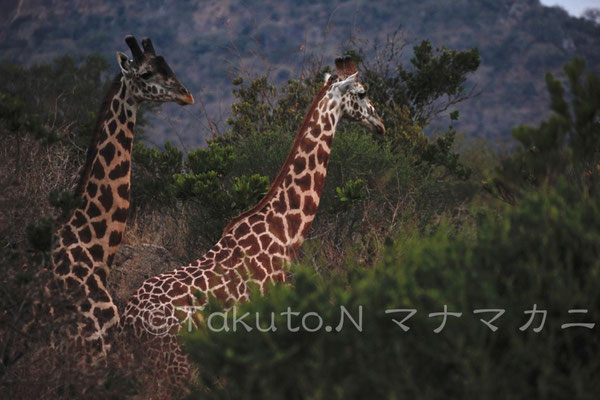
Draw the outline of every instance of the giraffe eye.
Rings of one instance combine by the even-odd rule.
[[[144,72],[144,73],[140,75],[142,79],[146,80],[152,77],[152,72],[148,71]]]
[[[366,96],[366,92],[360,92],[359,94],[358,92],[358,96],[360,99],[364,99]]]

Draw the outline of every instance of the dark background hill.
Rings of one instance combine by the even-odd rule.
[[[55,0],[3,1],[0,16],[0,60],[28,65],[49,62],[55,57],[66,54],[82,56],[97,52],[112,61],[116,50],[127,51],[123,38],[126,34],[152,37],[158,52],[165,56],[182,81],[191,89],[201,104],[182,109],[172,105],[163,106],[157,114],[157,126],[148,130],[151,142],[161,145],[168,139],[189,148],[201,145],[209,134],[206,116],[218,123],[219,131],[226,130],[225,122],[233,99],[231,80],[235,75],[260,75],[268,73],[271,80],[278,84],[300,76],[312,54],[328,65],[344,50],[362,46],[368,55],[374,43],[385,41],[387,36],[399,29],[406,43],[404,60],[409,59],[411,46],[427,38],[434,45],[457,49],[479,48],[483,62],[469,84],[480,94],[460,105],[461,116],[458,128],[472,136],[492,138],[500,143],[510,137],[510,128],[521,123],[536,123],[546,116],[549,101],[545,89],[544,72],[560,74],[562,65],[576,55],[584,57],[590,70],[600,70],[600,26],[591,21],[570,16],[563,9],[543,7],[538,0],[487,0],[321,1],[229,0],[197,1],[153,0],[124,2],[111,0],[100,2]]]

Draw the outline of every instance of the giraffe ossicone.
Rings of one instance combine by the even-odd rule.
[[[133,60],[122,53],[117,52],[117,60],[121,71],[113,81],[103,102],[82,172],[75,191],[82,199],[82,205],[76,208],[66,222],[59,227],[54,235],[55,245],[51,259],[52,278],[45,289],[48,299],[58,296],[64,303],[70,303],[75,308],[76,326],[68,326],[67,335],[81,345],[103,356],[109,347],[107,336],[119,323],[118,311],[107,289],[107,280],[112,262],[124,234],[130,203],[131,156],[137,109],[143,101],[174,102],[184,105],[194,103],[193,96],[179,81],[163,57],[156,55],[150,38],[142,40],[143,52],[133,36],[127,36],[125,40],[132,52]]]
[[[337,125],[342,117],[360,123],[379,133],[384,133],[385,129],[359,80],[355,65],[350,59],[336,59],[336,74],[329,77],[311,105],[282,168],[264,198],[252,208],[230,221],[218,242],[201,258],[188,265],[161,274],[145,281],[128,302],[122,323],[124,331],[143,339],[152,358],[159,365],[166,366],[171,375],[178,379],[189,375],[190,369],[186,356],[178,342],[177,332],[189,323],[201,323],[195,311],[204,304],[194,295],[198,291],[211,294],[228,305],[248,299],[251,281],[264,292],[267,282],[284,282],[286,278],[284,267],[291,262],[306,236],[316,214],[324,185],[332,143]]]

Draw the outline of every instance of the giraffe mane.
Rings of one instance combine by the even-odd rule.
[[[109,89],[102,103],[97,117],[95,126],[87,152],[85,163],[81,170],[81,174],[75,189],[74,193],[76,197],[82,197],[89,179],[95,155],[97,152],[97,148],[100,137],[100,133],[102,132],[102,123],[105,112],[109,109],[112,99],[120,88],[121,83],[122,73],[118,73],[113,80]]]
[[[245,218],[260,210],[269,202],[277,188],[285,178],[286,172],[293,161],[295,152],[301,141],[308,132],[308,128],[313,112],[317,107],[319,102],[323,98],[333,82],[337,79],[337,75],[332,75],[316,96],[307,112],[302,124],[297,132],[294,143],[286,159],[277,176],[271,185],[268,191],[262,199],[254,206],[250,209],[233,218],[223,230],[222,236],[226,235],[236,224]]]

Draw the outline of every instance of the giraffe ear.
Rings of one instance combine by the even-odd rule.
[[[117,52],[116,55],[117,61],[119,66],[121,70],[124,75],[128,75],[131,74],[131,63],[128,56],[125,54],[121,52]]]
[[[357,76],[357,72],[348,77],[344,80],[336,83],[333,85],[334,89],[339,91],[341,95],[344,95],[354,84],[356,80]]]

